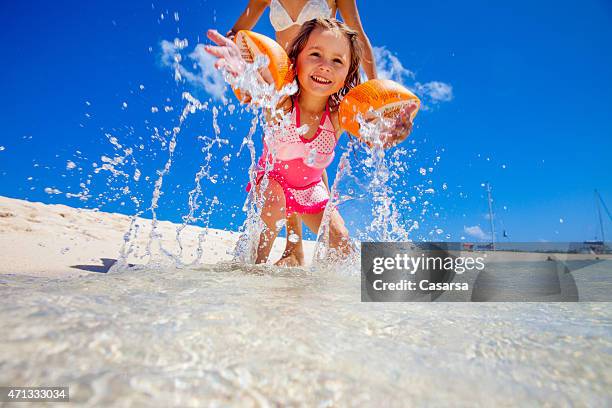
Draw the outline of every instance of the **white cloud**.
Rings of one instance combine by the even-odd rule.
[[[226,84],[222,75],[214,66],[215,61],[214,57],[205,52],[204,45],[198,43],[193,52],[188,55],[189,59],[193,62],[192,66],[194,71],[190,70],[183,65],[182,55],[180,54],[180,50],[186,47],[186,41],[180,41],[176,40],[173,42],[162,40],[161,45],[162,53],[161,60],[164,65],[174,68],[175,74],[175,80],[179,81],[183,79],[195,86],[203,88],[205,91],[216,99],[221,100],[225,99]]]
[[[446,102],[453,100],[453,90],[451,85],[443,82],[437,81],[432,81],[424,84],[417,82],[415,85],[417,94],[427,96],[433,103]]]
[[[435,104],[442,102],[447,102],[453,100],[453,90],[452,85],[439,81],[432,81],[424,83],[416,81],[416,74],[411,70],[403,66],[399,58],[383,46],[381,47],[373,47],[373,51],[376,62],[376,67],[379,78],[392,80],[402,84],[410,89],[422,99]],[[424,106],[425,110],[428,107]]]
[[[488,240],[490,239],[490,235],[485,233],[478,224],[474,226],[464,226],[464,232],[468,235],[473,237],[479,240]]]
[[[414,80],[415,76],[414,72],[404,67],[398,58],[390,51],[383,46],[381,47],[373,47],[374,58],[375,58],[378,77],[382,79],[389,79],[404,84],[404,78]]]

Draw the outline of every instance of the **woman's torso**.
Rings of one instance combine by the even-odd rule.
[[[313,18],[319,17],[328,18],[335,16],[337,8],[335,0],[327,1],[329,0],[271,0],[270,5],[270,19],[276,31],[276,41],[286,49],[298,33],[303,23]]]

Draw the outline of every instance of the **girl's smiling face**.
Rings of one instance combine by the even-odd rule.
[[[334,30],[316,28],[310,35],[304,48],[299,54],[297,60],[297,74],[300,87],[310,93],[319,96],[329,96],[339,91],[344,85],[349,71],[351,58],[349,41],[344,35]]]

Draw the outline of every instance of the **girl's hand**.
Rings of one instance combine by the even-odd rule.
[[[393,123],[384,130],[381,134],[384,149],[385,148],[390,148],[402,142],[408,137],[412,130],[413,123],[411,118],[413,113],[417,108],[417,104],[409,104],[400,111]]]
[[[205,46],[205,51],[218,58],[214,66],[218,69],[224,69],[231,73],[232,75],[237,76],[243,73],[245,70],[246,63],[241,56],[238,46],[231,40],[223,36],[215,30],[210,29],[207,33],[207,37],[218,46],[208,45]]]

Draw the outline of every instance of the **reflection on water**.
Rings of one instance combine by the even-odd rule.
[[[136,270],[66,279],[52,279],[2,275],[0,279],[0,322],[0,385],[70,385],[71,401],[91,405],[115,404],[200,406],[234,404],[267,406],[279,404],[336,405],[381,404],[396,406],[423,404],[515,404],[547,401],[550,405],[608,405],[612,383],[612,310],[608,303],[506,303],[484,304],[454,303],[360,303],[360,278],[301,270],[227,263],[195,269]]]

